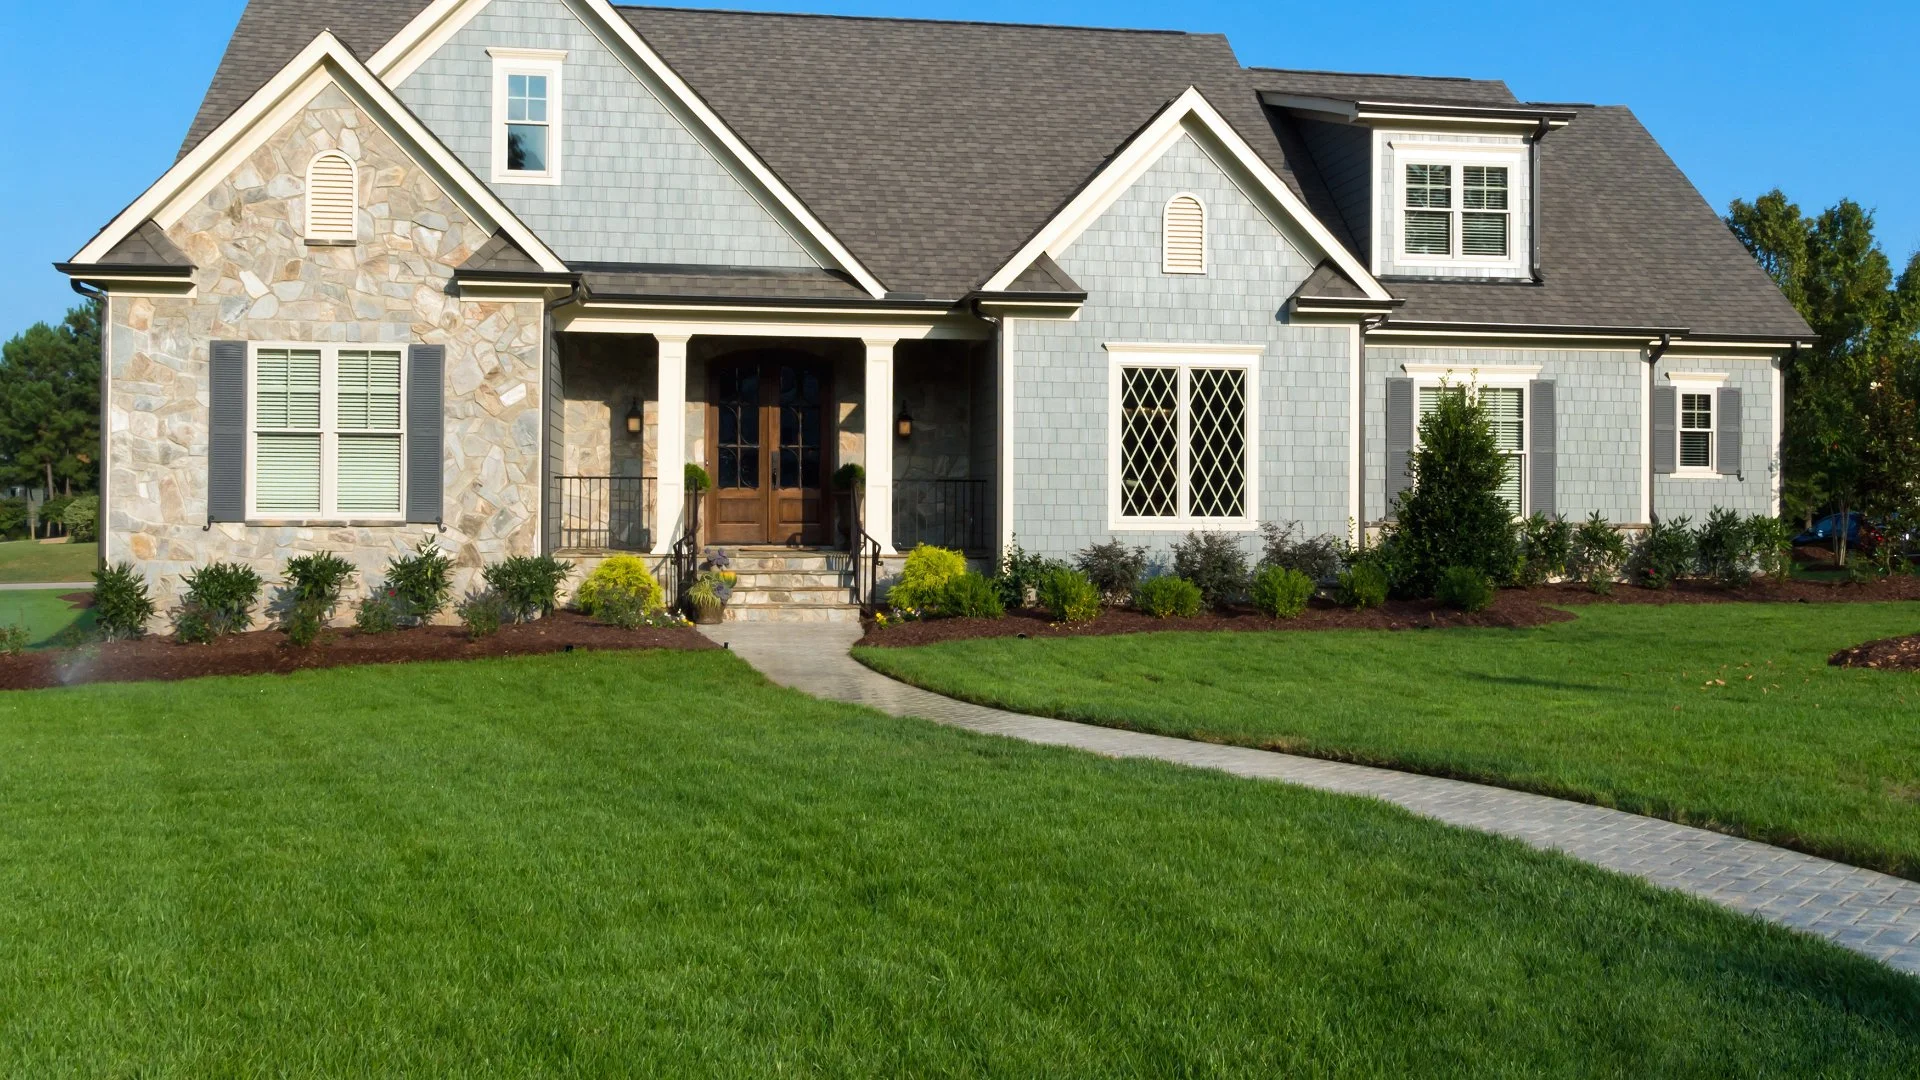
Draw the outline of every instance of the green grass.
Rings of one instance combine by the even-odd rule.
[[[1018,744],[815,701],[769,686],[728,654],[594,654],[0,695],[0,1076],[688,1076],[1911,1075],[1920,1058],[1920,983],[1828,945],[1503,840],[1449,829],[1367,800]]]
[[[45,545],[30,541],[0,542],[0,584],[18,584],[44,582],[63,582],[67,583],[91,581],[96,565],[98,548],[93,544],[67,544]]]
[[[0,627],[19,626],[27,630],[30,647],[43,647],[55,644],[63,631],[75,626],[84,631],[92,626],[94,619],[93,611],[76,607],[60,597],[71,594],[69,590],[0,590]]]
[[[1835,605],[1756,604],[1581,607],[1577,621],[1526,630],[1182,634],[957,642],[915,649],[862,649],[859,658],[879,670],[944,693],[1016,710],[1166,734],[1392,766],[1575,798],[1763,839],[1920,879],[1920,675],[1830,668],[1825,660],[1834,650],[1870,639],[1920,631],[1920,604]]]

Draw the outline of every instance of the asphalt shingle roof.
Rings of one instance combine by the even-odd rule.
[[[1255,67],[1248,69],[1249,76],[1260,90],[1272,92],[1350,101],[1366,100],[1460,105],[1511,106],[1519,103],[1504,81],[1463,78],[1352,73]]]

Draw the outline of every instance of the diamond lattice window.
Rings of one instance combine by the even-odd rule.
[[[1127,518],[1197,519],[1238,519],[1249,515],[1248,370],[1239,367],[1129,366],[1120,371],[1120,516]]]

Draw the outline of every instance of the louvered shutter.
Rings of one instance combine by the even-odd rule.
[[[247,388],[247,344],[240,341],[214,341],[210,348],[209,398],[210,402],[210,430],[207,485],[209,522],[242,522],[246,515],[246,442],[248,399]]]
[[[1391,378],[1386,380],[1386,449],[1385,518],[1396,517],[1395,501],[1400,494],[1411,487],[1412,480],[1409,472],[1415,432],[1415,397],[1413,379]]]
[[[1528,499],[1530,510],[1550,517],[1557,517],[1557,422],[1555,414],[1555,382],[1536,380],[1529,383],[1529,406],[1531,426],[1528,441],[1528,452],[1530,472],[1528,479]]]
[[[1671,474],[1677,470],[1677,390],[1671,386],[1656,386],[1652,393],[1651,455],[1653,472],[1661,474]]]
[[[344,153],[334,151],[320,154],[310,163],[307,180],[307,240],[329,243],[353,242],[357,235],[358,189],[356,167]]]
[[[408,354],[406,478],[406,518],[409,522],[438,524],[443,520],[444,420],[443,385],[446,347],[437,345],[417,345],[411,347]]]
[[[1182,194],[1171,200],[1165,208],[1163,270],[1170,274],[1200,274],[1205,272],[1205,255],[1206,245],[1204,208],[1196,197]]]
[[[1716,392],[1717,456],[1717,471],[1723,475],[1742,475],[1742,401],[1740,388],[1721,387]]]

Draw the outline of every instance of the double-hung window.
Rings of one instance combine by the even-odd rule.
[[[1255,521],[1256,364],[1260,348],[1182,347],[1129,346],[1111,344],[1113,412],[1110,432],[1114,483],[1109,522],[1115,527],[1180,527],[1195,524],[1245,525]]]
[[[1525,388],[1519,385],[1509,386],[1479,386],[1475,391],[1478,400],[1486,410],[1497,444],[1509,463],[1500,492],[1516,518],[1525,516],[1525,501],[1527,458]],[[1467,392],[1465,387],[1434,384],[1419,387],[1419,411],[1415,429],[1417,442],[1420,421],[1436,408],[1442,394],[1462,395]]]
[[[1394,144],[1399,160],[1400,262],[1454,264],[1464,266],[1519,269],[1522,259],[1515,239],[1515,189],[1524,159],[1519,152],[1432,149],[1429,144],[1399,142]]]
[[[498,182],[548,184],[559,183],[562,148],[562,65],[566,54],[562,51],[525,49],[490,48],[494,69],[493,118],[493,179]]]
[[[337,519],[398,519],[402,514],[403,409],[404,359],[401,349],[330,346],[258,346],[253,350],[250,482],[250,517],[272,520]]]
[[[1677,462],[1682,471],[1708,473],[1714,470],[1714,392],[1703,388],[1698,390],[1684,389],[1678,394],[1679,416],[1678,434],[1679,442]]]

